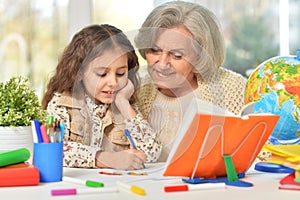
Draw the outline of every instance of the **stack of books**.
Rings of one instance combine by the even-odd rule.
[[[26,162],[29,158],[30,156],[30,152],[28,149],[24,148],[19,148],[21,149],[17,149],[8,151],[0,152],[0,187],[19,186],[31,186],[38,185],[40,180],[39,170],[31,164]]]
[[[268,161],[269,162],[274,163],[288,167],[294,170],[294,171],[283,178],[279,183],[279,189],[290,190],[299,190],[300,192],[300,144],[288,144],[286,145],[268,145],[264,146],[264,149],[272,153],[272,155]]]

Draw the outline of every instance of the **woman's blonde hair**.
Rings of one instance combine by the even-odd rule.
[[[216,17],[210,10],[198,4],[194,3],[178,1],[171,2],[168,2],[157,7],[149,14],[135,38],[135,44],[144,59],[147,49],[151,48],[155,38],[158,28],[170,28],[184,25],[183,26],[193,35],[196,45],[193,45],[196,51],[198,57],[197,61],[194,65],[195,73],[200,73],[202,76],[211,74],[213,70],[222,66],[225,58],[225,44],[222,32],[222,30]]]

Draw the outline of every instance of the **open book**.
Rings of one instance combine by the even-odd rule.
[[[251,165],[267,140],[271,134],[280,116],[268,113],[264,114],[251,114],[253,110],[254,104],[250,104],[245,107],[240,115],[235,115],[221,108],[195,98],[194,98],[188,107],[183,119],[182,125],[179,129],[173,146],[166,163],[166,167],[163,173],[164,176],[177,176],[195,178],[213,178],[221,176],[226,176],[226,167],[224,163],[224,155],[231,157],[234,166],[237,173],[245,173]]]

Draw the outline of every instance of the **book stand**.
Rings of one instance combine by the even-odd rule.
[[[184,182],[193,184],[208,183],[208,182],[212,183],[223,182],[227,185],[239,187],[251,187],[254,185],[248,182],[242,181],[239,179],[245,177],[245,173],[241,173],[237,174],[236,170],[233,163],[232,158],[246,141],[258,126],[263,125],[264,127],[262,134],[260,136],[257,146],[254,151],[250,160],[249,161],[249,165],[252,163],[258,150],[260,149],[256,148],[259,146],[263,139],[265,134],[266,134],[267,124],[266,122],[258,122],[248,133],[244,138],[236,149],[230,154],[224,154],[224,128],[221,123],[215,124],[209,127],[204,139],[203,144],[200,149],[198,154],[198,158],[196,163],[191,177],[187,179],[182,179]],[[194,177],[197,169],[200,162],[200,159],[207,155],[213,148],[219,138],[221,136],[221,155],[224,161],[226,169],[226,176],[218,177],[210,179]],[[216,129],[219,131],[212,131]]]

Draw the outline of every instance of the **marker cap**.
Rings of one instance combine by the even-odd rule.
[[[86,181],[86,186],[93,187],[104,187],[104,184],[100,182],[93,181],[89,180]]]

